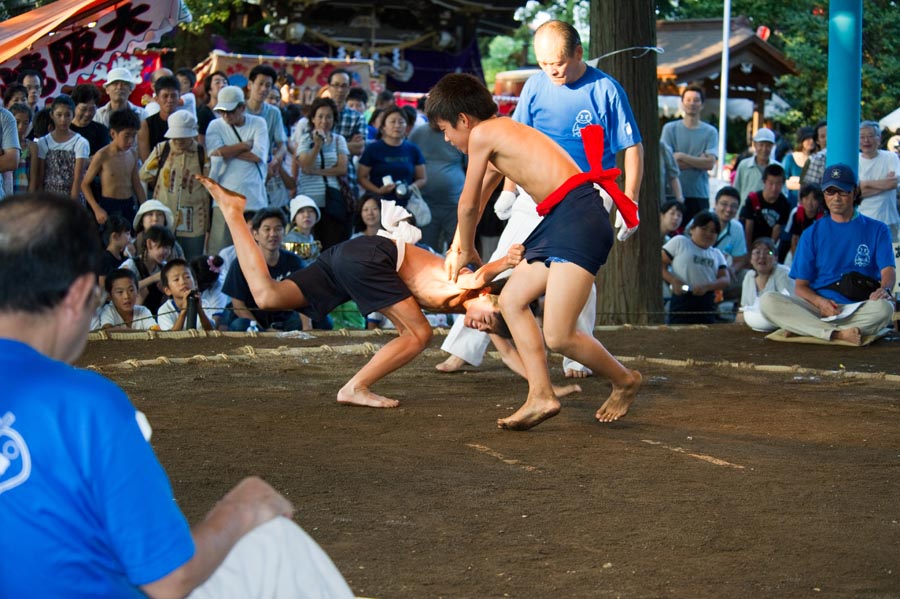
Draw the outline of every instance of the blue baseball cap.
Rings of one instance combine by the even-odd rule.
[[[857,178],[852,168],[845,164],[839,163],[825,167],[821,186],[823,190],[833,187],[837,188],[845,192],[852,192],[857,186]]]

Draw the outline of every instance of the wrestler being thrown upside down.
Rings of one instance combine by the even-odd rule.
[[[314,320],[322,318],[338,306],[352,299],[364,314],[379,311],[393,322],[399,334],[377,351],[370,361],[338,391],[338,403],[390,409],[399,405],[398,401],[380,396],[370,390],[371,385],[412,360],[426,348],[432,336],[432,329],[422,312],[465,313],[465,325],[489,333],[508,334],[490,283],[497,275],[519,263],[524,252],[523,245],[514,246],[506,258],[486,264],[474,272],[463,270],[455,283],[447,279],[442,258],[412,244],[382,236],[362,236],[336,245],[324,251],[313,264],[280,282],[271,278],[261,250],[254,240],[243,215],[246,199],[206,177],[197,176],[220,208],[231,233],[240,266],[258,306],[265,310],[297,310]],[[554,392],[560,397],[582,389],[577,385],[554,386]],[[523,374],[521,365],[506,356],[504,360],[516,373]]]

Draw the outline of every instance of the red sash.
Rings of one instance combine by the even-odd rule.
[[[589,125],[581,129],[582,140],[591,170],[574,175],[535,207],[539,215],[546,216],[570,191],[587,182],[596,183],[610,195],[622,216],[627,227],[633,228],[639,225],[638,205],[630,199],[620,190],[615,181],[621,173],[620,169],[616,168],[604,170],[602,164],[604,137],[603,127],[599,125]]]

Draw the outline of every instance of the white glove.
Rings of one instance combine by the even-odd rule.
[[[508,220],[511,216],[513,204],[514,204],[518,196],[513,192],[504,190],[499,195],[495,203],[494,208],[495,213],[500,220]]]
[[[617,211],[615,223],[615,226],[618,230],[617,238],[620,242],[624,241],[629,237],[637,230],[639,225],[632,228],[627,228],[623,218],[621,212]]]

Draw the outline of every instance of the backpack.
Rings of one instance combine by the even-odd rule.
[[[153,197],[157,197],[156,191],[159,175],[171,151],[171,147],[168,139],[157,146],[158,165],[157,170],[157,176],[152,179],[148,182],[148,190],[152,190]],[[206,159],[204,145],[197,143],[197,151],[201,175]]]

